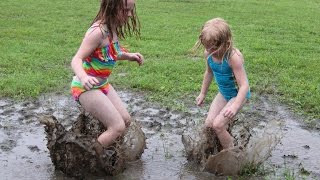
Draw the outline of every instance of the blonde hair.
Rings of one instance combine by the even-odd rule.
[[[229,26],[225,20],[221,18],[215,18],[206,22],[202,28],[198,40],[192,49],[197,50],[199,49],[201,45],[207,48],[212,49],[221,50],[223,54],[223,57],[227,55],[229,58],[233,47],[233,43],[231,30]]]

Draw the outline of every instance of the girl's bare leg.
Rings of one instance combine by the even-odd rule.
[[[214,99],[211,104],[207,117],[205,121],[205,126],[209,128],[213,128],[213,122],[214,120],[227,103],[227,102],[224,98],[220,92],[219,92]]]
[[[234,146],[233,142],[233,138],[227,130],[228,124],[230,120],[231,119],[224,117],[220,112],[217,117],[214,120],[213,125],[212,125],[215,132],[216,133],[223,148],[223,149],[227,149],[232,147]],[[230,106],[230,101],[229,101],[226,106]]]
[[[99,90],[89,90],[91,91],[87,91],[80,96],[80,102],[84,109],[91,114],[96,118],[103,123],[106,128],[107,126],[107,130],[98,137],[98,142],[104,146],[106,147],[112,144],[115,139],[124,133],[125,129],[125,124],[123,119],[121,115],[117,109],[113,104],[109,98]]]
[[[107,96],[117,110],[121,115],[123,120],[124,120],[125,124],[127,127],[129,126],[131,121],[131,117],[125,106],[117,93],[114,88],[110,85],[108,94],[107,95]]]
[[[233,147],[233,138],[227,130],[229,122],[232,120],[230,119],[225,117],[222,113],[224,109],[230,106],[231,106],[235,99],[236,98],[232,98],[228,103],[224,97],[223,97],[221,93],[218,93],[211,105],[206,122],[207,127],[212,127],[215,132],[223,148],[226,149],[232,147]]]
[[[230,119],[224,116],[222,113],[224,109],[229,107],[234,103],[235,99],[235,98],[230,99],[223,108],[215,118],[213,122],[212,126],[220,141],[220,142],[224,149],[226,149],[234,146],[233,142],[233,138],[227,130],[228,126],[228,125],[232,119]],[[221,99],[221,104],[225,103],[226,101],[224,98],[222,101]],[[242,106],[246,101],[246,99],[243,103],[242,101]]]

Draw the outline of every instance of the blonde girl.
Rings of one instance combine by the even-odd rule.
[[[202,28],[198,41],[195,46],[196,50],[201,46],[203,46],[205,50],[204,52],[206,67],[204,74],[201,90],[199,95],[196,99],[196,104],[199,106],[203,104],[210,85],[214,77],[219,89],[219,91],[212,102],[204,125],[208,128],[212,128],[218,137],[221,145],[225,149],[233,147],[233,139],[227,130],[228,124],[234,117],[242,107],[243,105],[250,96],[249,84],[244,66],[244,59],[240,51],[233,46],[232,36],[230,28],[226,21],[221,18],[215,18],[206,22]]]

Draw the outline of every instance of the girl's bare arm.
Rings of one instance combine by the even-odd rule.
[[[249,90],[249,84],[244,66],[244,60],[242,55],[240,51],[236,49],[233,51],[235,51],[231,57],[229,62],[235,76],[238,86],[239,86],[238,93],[233,104],[234,107],[238,110],[239,110],[243,103]]]
[[[204,53],[206,68],[206,69],[204,73],[203,81],[202,83],[201,94],[206,95],[210,85],[212,81],[213,76],[212,71],[208,64],[207,60],[208,56],[208,52],[206,50]]]
[[[133,53],[126,52],[122,53],[118,58],[117,56],[117,60],[124,60],[135,61],[140,65],[142,65],[144,62],[144,58],[142,54],[138,53]]]
[[[102,41],[103,35],[100,30],[99,28],[95,28],[93,31],[85,36],[77,52],[73,58],[71,64],[71,66],[76,75],[80,78],[87,75],[84,70],[83,71],[82,64],[83,60],[89,56],[97,47],[99,47]]]
[[[92,87],[92,86],[100,82],[95,78],[93,77],[88,77],[82,66],[82,64],[83,60],[91,54],[95,49],[101,45],[103,37],[103,35],[99,28],[95,28],[94,30],[85,36],[77,52],[73,58],[71,62],[71,66],[73,70],[76,75],[80,80],[83,86],[87,89],[93,88]]]

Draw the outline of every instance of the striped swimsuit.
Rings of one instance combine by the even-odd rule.
[[[212,56],[209,56],[207,60],[208,62],[209,67],[211,68],[220,92],[227,101],[228,101],[234,97],[236,97],[238,93],[238,85],[232,70],[228,62],[227,57],[226,55],[220,64],[214,61]],[[251,95],[250,90],[249,90],[246,96],[247,99],[249,99]]]
[[[109,88],[110,85],[107,78],[109,77],[112,72],[112,71],[116,64],[117,57],[121,55],[123,52],[127,52],[125,49],[120,46],[118,41],[113,43],[110,37],[108,32],[106,32],[109,40],[109,44],[101,48],[99,47],[94,50],[91,55],[84,60],[82,66],[86,73],[90,76],[98,77],[101,78],[106,79],[106,80],[97,85],[96,85],[91,89],[98,89],[102,91],[103,93],[107,95]],[[75,75],[71,84],[71,93],[73,97],[76,101],[79,101],[79,97],[83,92],[87,91],[81,84],[80,80],[79,80]],[[100,28],[96,25],[94,25],[90,27],[88,31],[89,31],[93,28]]]

